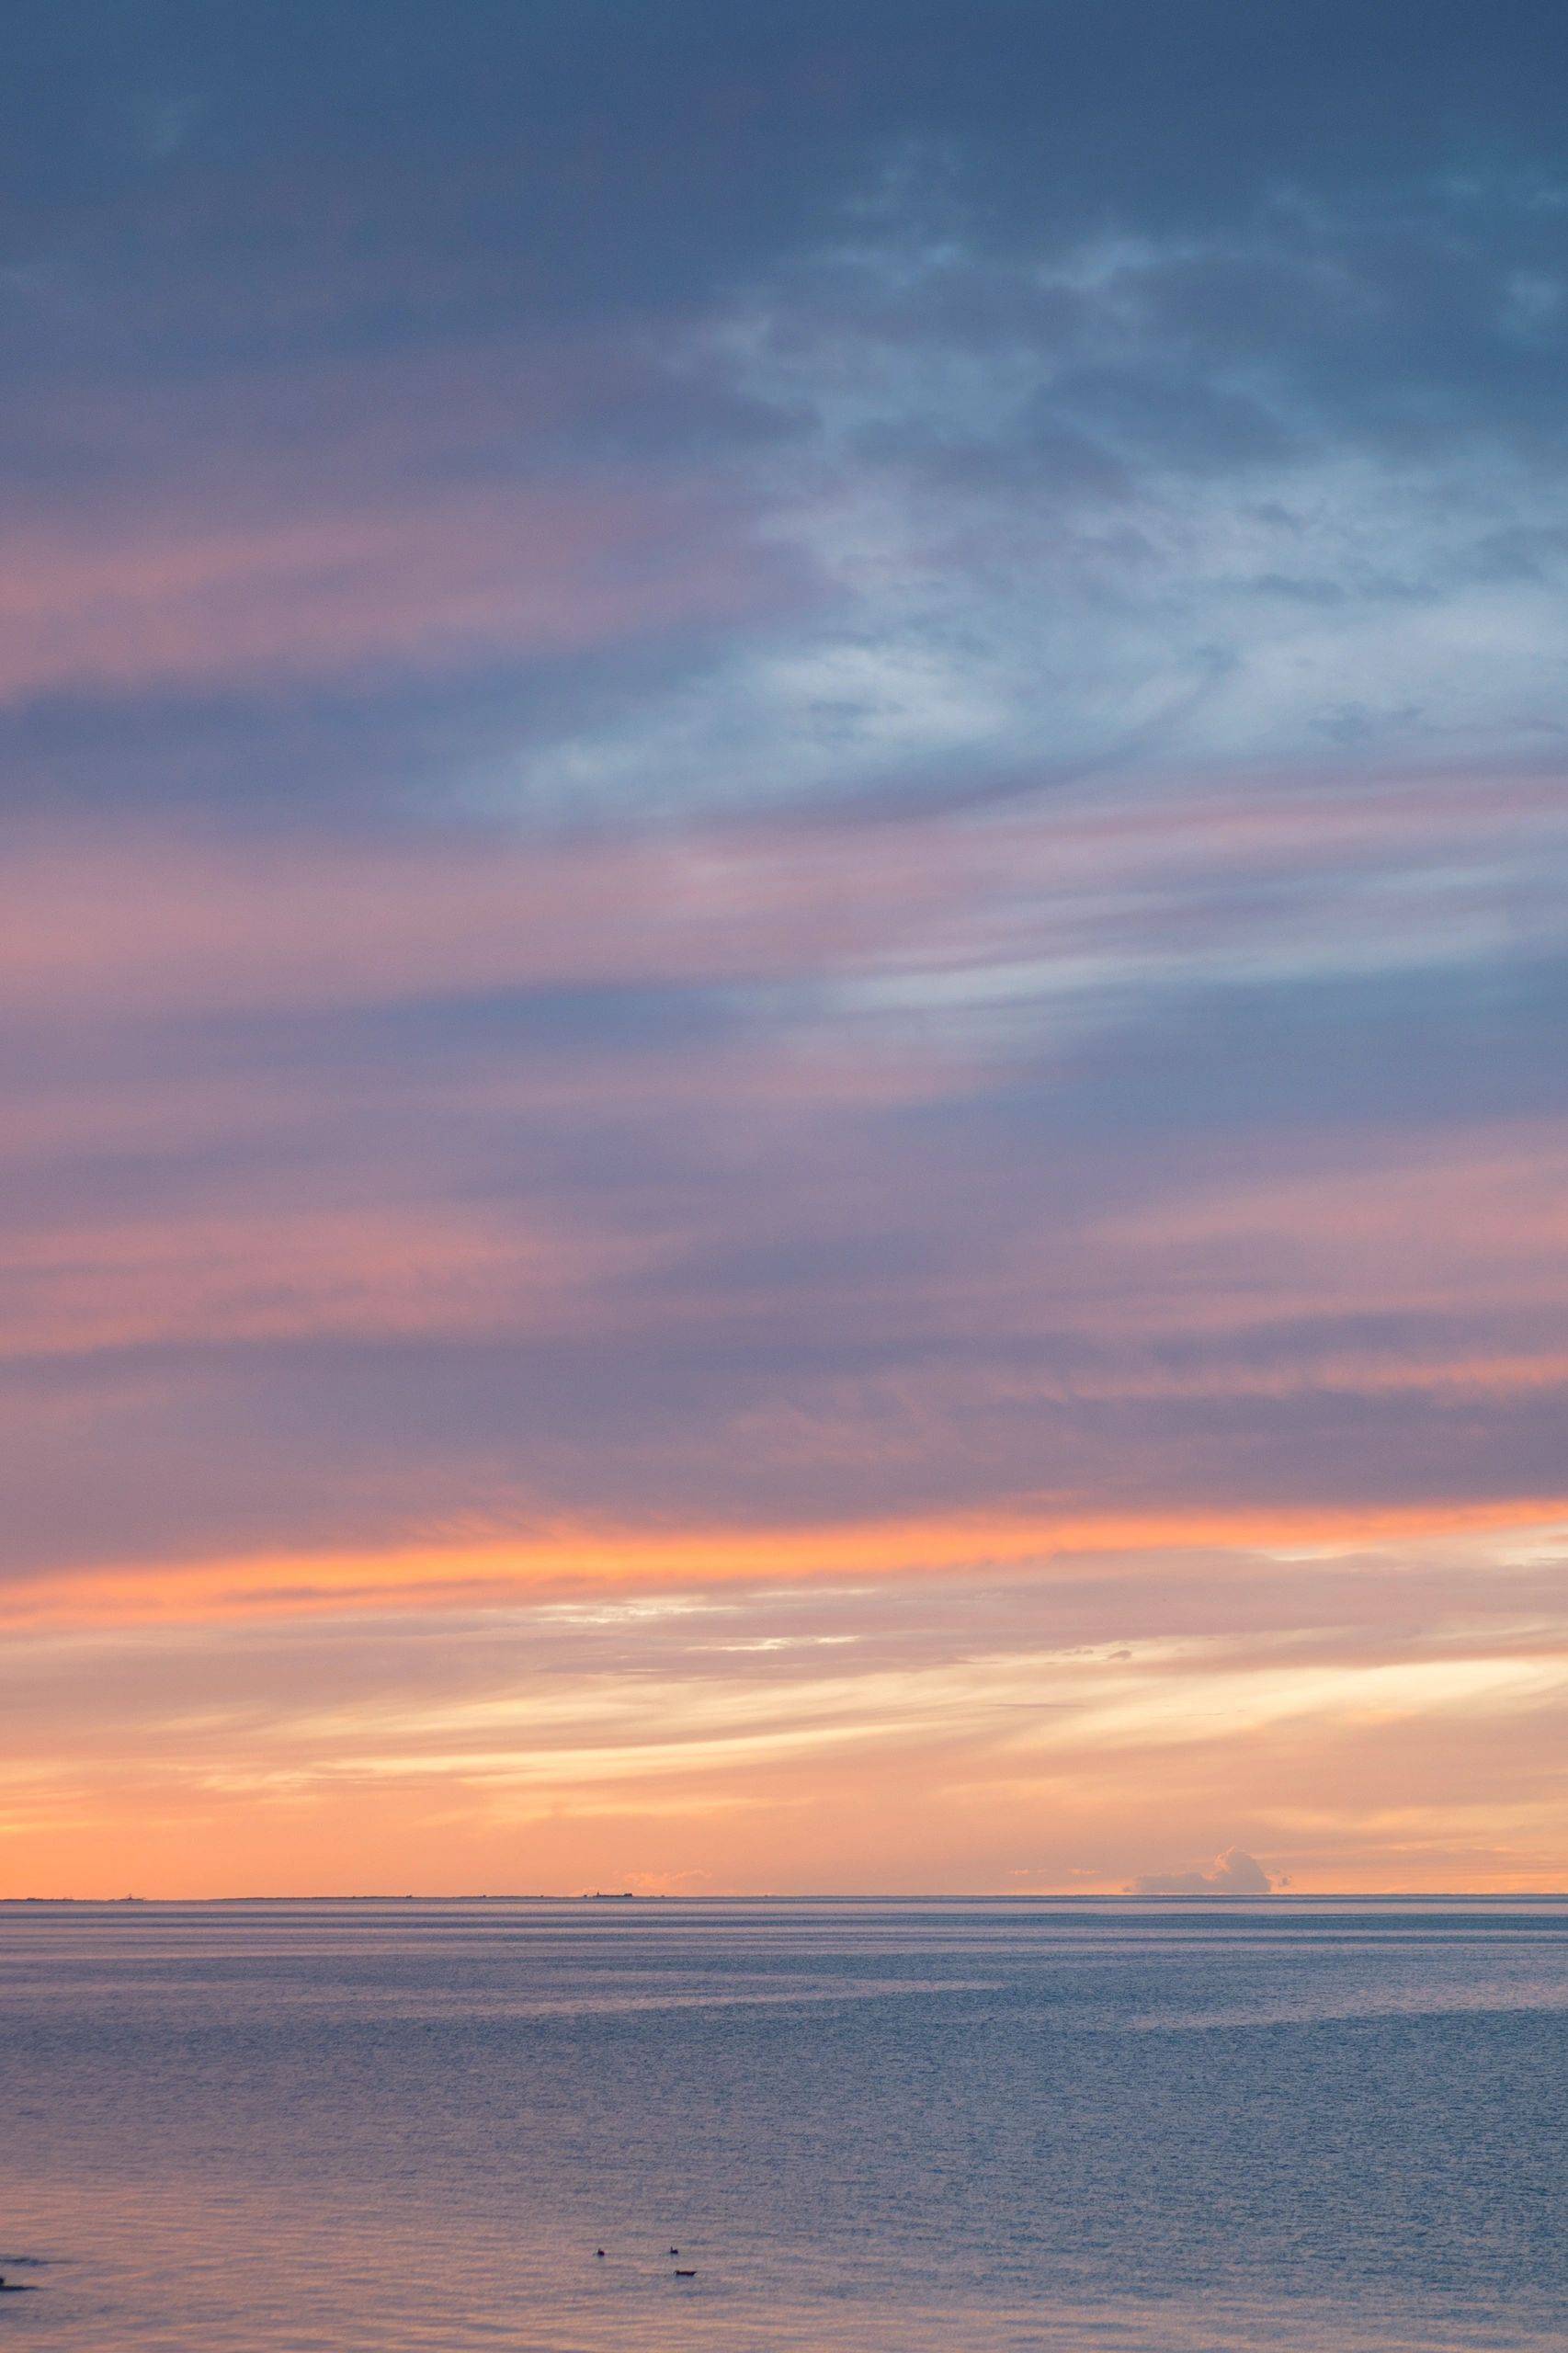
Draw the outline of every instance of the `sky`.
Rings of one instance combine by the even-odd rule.
[[[1568,17],[1554,5],[1085,0],[658,0],[17,1],[0,101],[0,1893],[940,1891],[1555,1888],[1568,1881]]]

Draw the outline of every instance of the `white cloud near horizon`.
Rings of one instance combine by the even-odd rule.
[[[1142,1875],[1131,1882],[1127,1893],[1142,1896],[1263,1896],[1275,1893],[1273,1881],[1255,1858],[1235,1846],[1221,1853],[1208,1870],[1193,1870],[1176,1873]]]

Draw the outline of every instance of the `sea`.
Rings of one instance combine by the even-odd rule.
[[[1199,2353],[1568,2346],[1568,1903],[1551,1900],[701,1901],[599,1900],[0,1906],[0,2353]]]

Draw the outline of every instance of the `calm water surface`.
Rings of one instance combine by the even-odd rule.
[[[1568,1904],[419,1904],[211,1906],[0,1906],[0,2269],[36,2291],[0,2297],[0,2353],[465,2353],[506,2347],[527,2353],[1012,2352],[1013,2348],[1506,2347],[1568,2345],[1563,2188],[1568,2109]],[[699,2276],[676,2282],[670,2245]]]

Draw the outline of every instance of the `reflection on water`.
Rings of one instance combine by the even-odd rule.
[[[39,2292],[0,2298],[0,2347],[163,2353],[608,2353],[1066,2349],[1560,2346],[1567,2272],[1561,2233],[1568,1906],[1553,1904],[1115,1904],[1030,1902],[959,1904],[420,1904],[213,1906],[0,1906],[0,2273]]]

